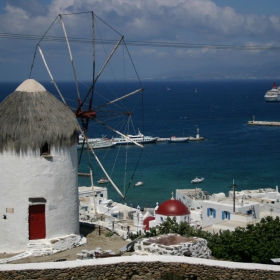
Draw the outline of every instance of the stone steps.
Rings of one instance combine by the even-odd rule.
[[[32,253],[27,251],[28,252],[24,252],[9,258],[1,259],[0,260],[0,264],[2,264],[17,260],[24,258],[26,258],[32,255]]]
[[[28,252],[29,252],[34,256],[40,256],[52,254],[54,253],[50,243],[48,240],[32,240],[32,242],[30,242],[27,244]]]

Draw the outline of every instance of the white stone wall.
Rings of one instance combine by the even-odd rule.
[[[76,145],[71,146],[73,147],[60,149],[53,147],[51,149],[52,158],[41,158],[39,150],[35,152],[31,151],[18,155],[11,152],[4,152],[0,157],[0,216],[0,252],[18,252],[26,249],[26,245],[29,240],[29,227],[28,222],[29,212],[29,198],[42,198],[46,199],[45,207],[46,219],[46,238],[53,238],[66,235],[79,233],[78,196],[77,157],[77,152]],[[2,219],[5,214],[6,219]]]
[[[158,255],[187,256],[191,257],[202,258],[210,258],[211,254],[210,250],[207,246],[207,242],[205,239],[193,237],[188,239],[189,241],[178,243],[179,244],[169,245],[158,244],[154,242],[152,242],[163,237],[174,236],[181,236],[174,234],[167,234],[169,235],[164,235],[152,238],[146,238],[136,242],[134,246],[135,254],[140,255],[151,255],[149,254]]]
[[[239,269],[246,270],[250,269],[263,272],[263,271],[272,272],[280,272],[280,266],[276,265],[269,265],[254,263],[246,263],[226,261],[219,261],[210,259],[194,258],[188,258],[180,256],[173,256],[172,259],[168,255],[164,255],[160,256],[159,255],[141,256],[133,255],[135,256],[123,256],[120,258],[113,257],[111,258],[102,258],[94,259],[59,262],[51,262],[31,263],[9,264],[0,264],[0,272],[13,271],[20,271],[29,270],[33,271],[44,270],[44,272],[48,269],[53,270],[58,269],[60,274],[63,268],[67,270],[80,267],[84,270],[86,266],[98,267],[102,265],[108,265],[112,264],[116,267],[123,263],[134,263],[138,263],[140,267],[143,262],[148,264],[153,262],[168,263],[177,263],[189,265],[196,265],[201,266],[201,265],[213,268],[221,268],[223,272],[226,269]]]

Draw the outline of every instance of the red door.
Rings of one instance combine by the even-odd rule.
[[[44,239],[46,236],[45,214],[45,206],[44,204],[42,205],[30,205],[29,208],[29,240],[40,239]]]

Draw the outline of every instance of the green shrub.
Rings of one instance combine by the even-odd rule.
[[[105,234],[106,237],[110,237],[114,235],[114,233],[110,231]]]

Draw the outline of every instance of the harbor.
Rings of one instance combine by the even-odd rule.
[[[132,160],[136,161],[140,153],[142,153],[141,159],[126,196],[126,201],[129,206],[154,207],[155,203],[163,201],[166,197],[164,193],[171,193],[175,184],[179,188],[192,188],[191,180],[197,176],[205,178],[202,186],[211,193],[226,192],[232,178],[238,178],[236,184],[243,188],[259,188],[279,184],[277,173],[277,166],[279,166],[279,129],[273,126],[246,125],[248,121],[253,121],[252,116],[255,116],[255,121],[276,121],[280,103],[264,102],[263,97],[265,87],[259,80],[248,84],[242,81],[229,83],[219,82],[212,84],[207,82],[199,84],[200,92],[207,90],[212,97],[212,101],[208,104],[203,95],[196,101],[195,106],[188,106],[188,113],[182,113],[186,104],[191,102],[192,96],[184,93],[183,90],[192,88],[193,84],[179,83],[172,83],[172,91],[183,92],[178,94],[178,101],[173,104],[177,110],[169,108],[169,96],[162,96],[163,84],[148,83],[146,87],[150,101],[147,106],[147,118],[154,122],[146,122],[142,134],[160,137],[154,145],[145,144],[143,152],[137,147],[132,146],[119,148],[118,144],[108,152],[104,149],[97,150],[97,155],[101,158],[106,154],[103,162],[107,165],[109,170],[117,154],[122,152],[124,161],[127,152]],[[120,163],[114,166],[114,173],[113,180],[118,185],[123,185],[123,180],[124,166]],[[165,143],[170,136],[183,137],[191,137],[188,143]],[[157,100],[161,100],[161,112],[168,112],[168,117],[157,114],[153,115],[153,105]],[[260,89],[256,103],[252,104],[248,102],[255,97],[255,92],[250,92],[251,88]],[[249,96],[239,94],[238,99],[234,99],[235,94],[241,87]],[[199,127],[199,134],[205,141],[192,141],[191,136],[195,138],[197,133]],[[110,198],[116,202],[119,198],[117,192],[111,191]],[[140,188],[130,187],[139,180],[146,183]],[[96,167],[95,178],[99,179],[105,175]],[[89,180],[84,177],[79,177],[80,185],[87,185]],[[229,92],[217,93],[216,88],[230,88]],[[80,172],[89,172],[85,169],[81,168]],[[83,163],[88,159],[85,155]],[[140,125],[136,124],[136,130]],[[246,187],[244,181],[248,182]],[[269,144],[270,149],[266,149]],[[102,131],[98,135],[102,135]]]
[[[192,136],[180,137],[173,136],[169,137],[161,137],[149,136],[143,135],[138,129],[138,134],[132,135],[124,135],[123,137],[117,138],[115,137],[110,139],[106,138],[87,138],[87,141],[81,134],[79,137],[79,142],[77,146],[79,150],[86,148],[88,144],[94,149],[106,148],[113,147],[117,145],[133,144],[137,143],[142,144],[149,144],[158,142],[179,143],[186,143],[190,141],[202,141],[206,140],[205,138],[200,136],[199,132],[199,128],[197,128],[197,133],[195,137]]]

